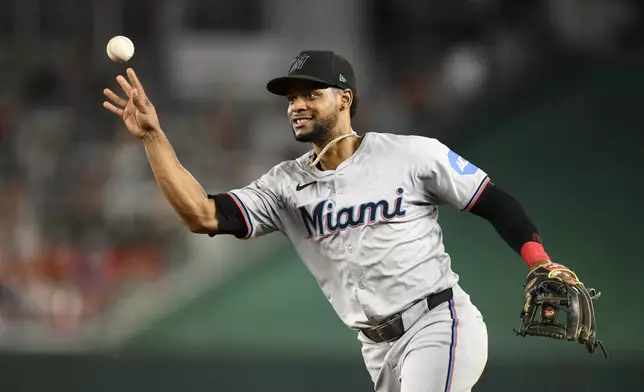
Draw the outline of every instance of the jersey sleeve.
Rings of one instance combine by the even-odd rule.
[[[449,204],[463,211],[469,211],[475,204],[481,194],[490,181],[487,173],[453,151],[438,140],[430,138],[422,138],[414,142],[412,149],[414,153],[413,156],[416,162],[417,178],[421,181],[423,189],[430,202],[437,205],[444,204]]]
[[[280,187],[279,177],[277,175],[277,168],[274,169],[242,188],[232,190],[227,193],[237,205],[243,216],[246,227],[246,234],[242,238],[247,239],[261,236],[276,231],[283,231],[284,228],[282,220],[284,212],[284,205],[279,191]]]

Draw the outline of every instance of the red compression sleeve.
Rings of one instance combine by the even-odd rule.
[[[530,269],[534,263],[538,261],[546,260],[550,261],[550,258],[541,244],[533,241],[529,241],[524,244],[521,248],[520,254],[523,259]]]

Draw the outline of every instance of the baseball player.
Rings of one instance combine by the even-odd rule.
[[[434,138],[369,132],[359,136],[352,128],[351,119],[357,108],[358,92],[353,69],[346,59],[330,51],[302,51],[291,63],[287,75],[268,81],[267,90],[286,99],[287,117],[296,141],[312,144],[312,150],[296,159],[279,163],[258,179],[244,187],[224,193],[210,194],[182,167],[134,70],[116,78],[128,98],[122,98],[107,88],[104,93],[113,103],[105,102],[104,107],[123,119],[128,130],[143,142],[154,176],[165,197],[192,232],[211,235],[229,234],[244,240],[278,231],[286,235],[343,322],[356,331],[362,346],[362,354],[376,391],[431,392],[446,391],[469,392],[481,376],[487,361],[488,335],[482,315],[459,284],[437,222],[439,205],[450,205],[488,220],[506,243],[520,255],[531,270],[525,294],[527,303],[534,298],[530,296],[541,283],[564,282],[572,288],[581,285],[574,273],[562,265],[552,263],[542,244],[537,230],[515,199],[492,183],[487,173]]]

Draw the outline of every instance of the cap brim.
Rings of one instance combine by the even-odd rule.
[[[301,75],[294,75],[290,76],[280,77],[270,80],[267,84],[266,87],[268,91],[276,95],[284,96],[287,95],[289,87],[294,83],[304,81],[313,83],[318,84],[322,87],[329,87],[333,86],[333,85],[324,80],[317,78],[309,76]]]

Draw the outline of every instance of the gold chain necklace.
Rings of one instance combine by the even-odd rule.
[[[327,152],[330,147],[339,141],[345,138],[352,136],[359,136],[353,130],[351,133],[343,134],[335,138],[326,145],[320,152],[314,161],[308,165],[310,168],[314,168],[319,162],[324,154]]]

